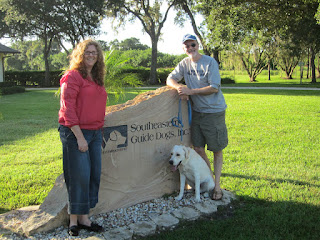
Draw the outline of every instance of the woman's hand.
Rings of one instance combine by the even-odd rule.
[[[86,140],[85,139],[85,138],[81,139],[77,139],[78,147],[79,151],[84,152],[88,151],[88,144]]]
[[[82,131],[79,126],[80,125],[75,125],[70,128],[74,134],[77,140],[78,146],[79,151],[84,152],[88,151],[88,144],[86,140],[83,135]]]

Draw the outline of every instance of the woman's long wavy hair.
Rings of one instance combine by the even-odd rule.
[[[104,86],[105,68],[104,58],[102,49],[99,43],[94,40],[90,39],[81,42],[77,44],[77,45],[70,56],[70,65],[69,70],[76,70],[80,73],[83,78],[86,78],[88,74],[87,73],[86,67],[84,61],[84,54],[88,46],[92,45],[96,47],[98,53],[97,57],[97,61],[93,67],[91,72],[93,79],[94,82],[101,86]]]

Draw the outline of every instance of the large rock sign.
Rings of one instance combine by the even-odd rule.
[[[171,172],[168,162],[171,149],[176,144],[190,145],[190,127],[188,121],[188,109],[186,101],[181,101],[181,113],[183,126],[182,130],[172,124],[172,119],[178,116],[179,104],[179,97],[176,91],[165,86],[157,90],[141,94],[134,99],[123,104],[107,107],[106,112],[105,125],[103,130],[104,140],[102,148],[102,171],[99,198],[99,203],[89,214],[104,213],[115,209],[129,206],[156,198],[178,189],[179,183],[179,177],[177,172]],[[57,227],[67,220],[66,208],[67,202],[67,194],[62,176],[59,176],[53,188],[39,209],[32,214],[21,226],[19,232],[29,235],[42,231],[47,231]],[[178,125],[177,119],[174,123]]]
[[[102,153],[102,171],[100,192],[98,205],[93,211],[94,214],[132,205],[141,202],[159,197],[166,193],[171,193],[179,186],[179,179],[176,174],[172,174],[168,162],[170,155],[171,148],[176,144],[190,145],[190,130],[188,120],[188,111],[186,103],[182,104],[182,118],[184,127],[182,141],[180,129],[172,125],[172,119],[178,115],[179,103],[179,98],[175,90],[165,87],[155,91],[142,94],[125,104],[107,108],[107,112],[112,113],[107,115],[104,130],[104,141]],[[174,124],[178,125],[177,120]]]

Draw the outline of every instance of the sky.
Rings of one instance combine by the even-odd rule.
[[[173,54],[178,55],[184,53],[182,47],[182,39],[184,35],[189,33],[194,35],[193,29],[190,21],[186,21],[183,28],[179,26],[174,24],[175,11],[169,11],[168,17],[162,29],[162,34],[161,38],[158,43],[158,51],[165,53]],[[96,37],[96,39],[101,40],[108,42],[117,39],[120,41],[130,38],[134,37],[139,39],[141,43],[147,45],[151,48],[151,39],[148,34],[142,31],[143,28],[141,23],[138,19],[133,23],[126,23],[125,28],[120,28],[117,33],[112,30],[111,24],[111,20],[104,19],[102,26],[102,31],[107,32],[107,34]]]

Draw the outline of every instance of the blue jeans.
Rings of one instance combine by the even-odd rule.
[[[88,151],[84,152],[79,151],[78,148],[77,140],[70,128],[60,125],[59,127],[60,137],[63,147],[63,166],[64,176],[69,198],[68,214],[84,215],[89,213],[90,208],[95,207],[98,201],[98,195],[100,182],[101,168],[101,157],[102,135],[101,130],[88,130],[82,129],[83,134],[88,143]]]

